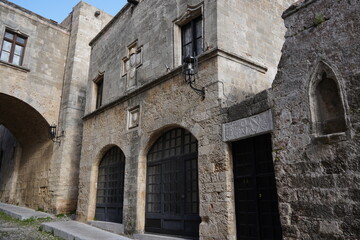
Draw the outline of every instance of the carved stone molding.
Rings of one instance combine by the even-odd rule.
[[[264,112],[250,117],[237,120],[229,123],[223,124],[222,128],[223,130],[223,135],[222,137],[224,142],[236,141],[242,139],[270,132],[273,130],[273,123],[271,110],[269,110]]]
[[[123,76],[126,76],[126,82],[127,89],[129,89],[134,88],[137,84],[136,74],[137,68],[139,68],[142,64],[142,46],[138,46],[137,41],[135,41],[127,47],[128,49],[128,55],[122,59],[123,61]]]

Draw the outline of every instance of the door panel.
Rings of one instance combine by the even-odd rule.
[[[113,222],[122,223],[123,217],[123,206],[124,184],[125,162],[125,157],[121,150],[117,147],[113,147],[105,154],[99,166],[98,176],[97,193],[97,199],[95,217],[96,220],[101,221]]]
[[[248,240],[252,239],[261,240],[267,239],[272,240],[277,240],[282,239],[282,235],[278,209],[278,204],[276,187],[272,156],[271,137],[270,133],[265,135],[259,136],[239,141],[233,143],[234,177],[237,227],[237,240]]]
[[[198,238],[200,221],[199,212],[198,179],[197,154],[197,141],[189,132],[181,128],[177,128],[169,131],[159,138],[150,150],[148,154],[147,173],[147,195],[145,230],[149,232],[162,233],[171,235],[188,236]]]

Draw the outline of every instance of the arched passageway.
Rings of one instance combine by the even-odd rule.
[[[0,141],[4,143],[1,150],[5,153],[14,152],[11,156],[8,153],[7,157],[3,156],[2,167],[0,171],[0,201],[14,204],[25,205],[37,209],[44,209],[49,210],[51,207],[51,201],[49,196],[51,160],[53,156],[53,143],[48,137],[48,131],[49,123],[32,107],[23,101],[8,95],[0,93],[0,122],[2,133]]]

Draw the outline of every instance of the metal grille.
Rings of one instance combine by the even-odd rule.
[[[200,221],[199,212],[198,179],[197,154],[197,140],[193,137],[191,133],[180,128],[169,131],[159,138],[148,153],[147,176],[147,193],[146,216],[146,231],[164,233],[174,235],[180,235],[198,237],[199,225]]]
[[[104,221],[122,223],[123,215],[123,206],[124,184],[125,157],[122,151],[117,147],[113,147],[105,154],[100,164],[99,169],[98,177],[97,194],[97,201],[96,208],[95,219],[99,221]]]
[[[271,136],[270,134],[260,136],[243,140],[233,143],[234,169],[235,192],[237,231],[237,240],[277,240],[282,239],[282,234],[278,209],[278,204],[276,186],[272,157]]]

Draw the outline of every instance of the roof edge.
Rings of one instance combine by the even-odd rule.
[[[96,43],[99,38],[113,25],[115,21],[121,17],[132,4],[128,3],[118,12],[100,32],[90,41],[89,46],[91,46]]]
[[[21,11],[27,14],[34,16],[39,19],[45,22],[62,29],[63,30],[68,30],[59,23],[54,20],[46,18],[38,14],[31,11],[16,4],[6,0],[0,0],[0,3],[2,3],[13,8]]]

